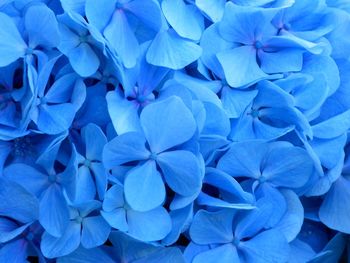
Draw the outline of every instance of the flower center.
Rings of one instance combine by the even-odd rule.
[[[283,26],[284,29],[286,30],[290,30],[291,28],[291,24],[289,23],[285,23]]]
[[[239,246],[240,242],[241,241],[237,238],[235,236],[232,242],[233,245],[235,246]]]
[[[256,49],[260,49],[264,46],[263,45],[260,41],[256,41],[255,43],[255,47]]]
[[[79,224],[83,221],[83,217],[79,216],[78,215],[75,219],[75,222]]]
[[[266,177],[260,176],[258,180],[261,185],[263,183],[266,182],[267,179],[265,178]]]
[[[152,152],[149,156],[149,159],[153,160],[157,160],[157,154]]]
[[[254,118],[258,118],[259,116],[259,110],[255,109],[252,109],[250,113],[250,115]]]
[[[87,167],[90,167],[91,163],[91,161],[87,159],[85,159],[83,165]]]
[[[50,174],[48,177],[49,182],[53,183],[56,182],[57,178],[56,174]]]
[[[32,55],[34,51],[32,48],[28,47],[25,52],[26,55]]]

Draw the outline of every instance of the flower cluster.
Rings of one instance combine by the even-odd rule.
[[[347,135],[350,130],[350,2],[345,0],[6,0],[0,2],[0,262],[45,262],[72,263],[88,262],[180,263],[337,262],[350,251],[350,146]]]

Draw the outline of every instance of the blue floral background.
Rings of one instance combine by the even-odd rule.
[[[0,263],[50,262],[67,263],[127,263],[326,263],[349,262],[350,254],[350,147],[348,136],[350,129],[350,0],[0,0]]]

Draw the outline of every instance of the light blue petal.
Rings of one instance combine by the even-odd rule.
[[[127,210],[127,218],[129,227],[128,234],[139,240],[144,241],[154,241],[163,239],[171,230],[172,224],[171,219],[167,211],[163,207],[159,207],[152,210],[145,212],[140,212],[132,210]]]
[[[200,39],[203,27],[204,27],[204,22],[203,18],[199,12],[191,5],[187,5],[181,0],[163,0],[162,3],[162,10],[164,15],[168,22],[177,33],[181,37],[190,39],[196,41]]]
[[[161,10],[160,7],[159,3],[155,0],[135,0],[127,2],[123,5],[123,9],[128,11],[133,14],[144,24],[156,31],[157,31],[161,28],[162,24]]]
[[[21,222],[25,223],[30,222],[36,220],[39,216],[39,206],[38,201],[33,195],[26,191],[23,187],[16,183],[8,180],[3,177],[0,177],[0,215],[15,219]]]
[[[100,31],[101,31],[106,27],[112,16],[116,6],[117,0],[102,0],[97,2],[94,0],[86,0],[85,8],[85,12],[88,20],[89,22],[90,23]]]
[[[51,48],[55,47],[59,44],[60,40],[58,25],[55,14],[52,10],[45,5],[33,5],[28,8],[25,14],[24,20],[26,29],[28,34],[29,42],[29,46],[32,48],[39,46],[39,45],[47,48]]]
[[[39,197],[42,192],[48,187],[48,176],[40,172],[34,168],[28,165],[20,163],[16,163],[8,166],[4,169],[3,174],[6,178],[19,184],[23,187],[28,191],[32,193],[36,196]]]
[[[92,164],[91,162],[90,168],[93,172],[95,180],[96,188],[100,200],[103,200],[104,198],[105,193],[107,189],[107,172],[105,168],[102,163],[97,163],[93,162]]]
[[[79,167],[78,172],[76,183],[76,191],[74,203],[82,203],[94,199],[96,194],[96,189],[94,180],[89,168],[83,165],[84,166]]]
[[[220,246],[198,254],[199,255],[195,256],[192,262],[195,263],[217,263],[219,258],[221,263],[226,263],[241,262],[239,258],[238,253],[236,247],[233,246],[233,244],[226,244],[221,246]]]
[[[24,55],[27,47],[26,43],[23,40],[16,26],[10,17],[4,13],[0,13],[0,22],[1,26],[0,31],[0,52],[1,56],[0,67],[3,67],[8,65],[15,61],[19,58]]]
[[[195,2],[196,6],[210,18],[212,22],[216,22],[220,21],[224,13],[226,0],[196,0]]]
[[[193,221],[190,228],[189,232],[193,242],[197,244],[203,245],[217,243],[223,244],[228,243],[233,241],[232,221],[234,217],[235,212],[231,210],[227,209],[223,209],[216,212],[210,212],[203,210],[199,210],[194,217]]]
[[[196,129],[196,123],[190,110],[185,105],[179,97],[173,96],[161,101],[150,104],[142,111],[140,118],[141,124],[145,134],[145,136],[150,146],[152,152],[158,153],[183,143],[189,140],[193,136]]]
[[[120,10],[118,10],[113,13],[112,18],[110,22],[103,32],[104,35],[109,42],[109,44],[111,47],[117,54],[121,59],[123,63],[126,68],[131,68],[136,65],[136,61],[140,53],[140,50],[138,42],[130,26],[127,18],[125,14]]]
[[[272,148],[268,155],[264,161],[262,175],[266,179],[273,184],[277,186],[291,188],[295,188],[302,187],[309,179],[313,172],[314,166],[313,162],[306,151],[300,147],[296,147],[285,145],[286,146]]]
[[[223,106],[229,118],[236,118],[240,117],[243,112],[256,96],[258,94],[258,90],[248,90],[250,91],[230,88],[229,86],[224,86],[221,91],[221,99]]]
[[[189,196],[195,194],[201,187],[201,172],[199,162],[193,153],[187,151],[179,150],[177,151],[165,152],[158,155],[157,162],[161,169],[163,173],[165,180],[170,188],[175,192],[181,195],[185,196]]]
[[[41,105],[40,107],[38,119],[33,121],[37,124],[40,131],[49,134],[57,134],[67,130],[70,126],[74,118],[75,113],[75,109],[73,105],[69,103],[63,103],[65,104],[47,105]]]
[[[124,191],[123,187],[119,184],[114,184],[107,192],[103,201],[103,210],[109,212],[117,208],[122,208],[124,205]]]
[[[125,190],[125,198],[127,202],[134,210],[141,211],[147,211],[155,208],[163,203],[166,195],[165,191],[165,187],[162,178],[160,174],[156,168],[156,163],[153,161],[149,161],[144,164],[136,167],[128,172],[126,176],[124,184]]]
[[[115,261],[101,248],[87,249],[82,248],[84,247],[79,247],[79,248],[70,254],[69,255],[58,258],[57,261],[59,263],[81,263],[81,261],[85,262],[86,263],[91,263],[100,262],[98,261],[105,263],[115,263]]]
[[[45,231],[42,237],[40,247],[44,256],[48,258],[54,258],[68,255],[79,247],[80,241],[80,237],[81,225],[75,222],[70,222],[68,226],[65,231],[61,237],[56,237],[52,236]]]
[[[244,255],[246,260],[249,262],[263,263],[268,262],[287,262],[289,255],[290,247],[286,240],[282,234],[274,230],[269,230],[259,234],[252,239],[246,242],[241,242],[240,248]]]
[[[148,253],[148,255],[144,257],[142,257],[132,262],[137,263],[156,263],[160,262],[169,263],[185,263],[182,253],[180,249],[176,247],[167,247],[169,248],[164,248],[160,249],[153,253]]]
[[[206,119],[202,132],[203,135],[207,134],[210,135],[216,135],[224,137],[227,137],[230,131],[230,122],[228,117],[225,111],[220,107],[212,103],[206,102],[204,102],[205,109],[206,113]]]
[[[332,186],[328,193],[326,195],[323,201],[319,211],[319,215],[321,222],[328,226],[329,228],[334,229],[340,231],[344,233],[350,233],[350,224],[348,220],[346,220],[350,214],[350,206],[349,202],[350,198],[350,182],[347,177],[341,176]]]
[[[43,194],[41,198],[40,205],[40,217],[39,219],[40,223],[50,235],[57,237],[63,235],[69,223],[69,212],[67,203],[60,188],[57,184],[52,184]]]
[[[128,231],[129,227],[128,225],[127,218],[126,210],[123,208],[118,208],[111,211],[105,212],[107,211],[101,211],[101,214],[106,221],[107,221],[110,226],[114,228],[124,232]]]
[[[82,230],[81,243],[84,248],[91,248],[99,246],[103,244],[107,239],[109,235],[111,229],[107,222],[106,222],[102,216],[95,216],[91,217],[88,217],[83,219],[82,224]]]
[[[196,60],[201,56],[202,50],[198,45],[193,42],[189,40],[184,39],[177,35],[173,30],[170,29],[166,31],[160,31],[152,42],[150,46],[146,56],[148,63],[152,64],[152,65],[165,67],[176,70],[181,69],[190,64]]]
[[[148,150],[147,150],[145,146],[146,140],[144,139],[142,134],[134,132],[129,132],[116,137],[111,141],[106,144],[103,151],[103,162],[106,168],[110,169],[117,166],[131,161],[144,160],[148,159],[150,154]]]
[[[232,176],[244,176],[249,177],[258,178],[261,172],[260,168],[260,164],[266,154],[268,150],[268,145],[260,141],[252,141],[248,142],[235,143],[231,145],[230,150],[222,157],[218,163],[217,168],[223,171]]]
[[[291,190],[283,189],[281,192],[287,202],[287,209],[285,214],[280,221],[274,228],[275,229],[283,233],[287,240],[289,242],[293,241],[299,233],[303,224],[304,218],[304,209],[300,201],[298,196]]]
[[[79,75],[83,77],[87,77],[92,75],[96,72],[99,67],[100,63],[99,59],[94,51],[89,44],[85,43],[80,43],[79,45],[70,51],[69,50],[68,57],[72,67]]]
[[[303,55],[304,51],[296,49],[290,49],[286,48],[276,52],[258,52],[258,55],[261,62],[261,68],[264,72],[269,74],[276,73],[299,71],[302,69],[303,63]]]
[[[81,131],[83,141],[85,144],[86,151],[86,155],[87,159],[92,160],[99,160],[99,162],[102,158],[102,154],[104,145],[108,142],[105,135],[99,126],[96,125],[91,123],[84,127]]]
[[[5,244],[4,246],[0,248],[0,262],[23,263],[28,261],[26,261],[27,255],[27,250],[28,244],[26,240],[22,239],[18,239],[18,240]]]
[[[217,57],[220,63],[223,68],[226,79],[229,85],[233,87],[239,87],[258,82],[258,81],[268,77],[260,68],[257,62],[256,57],[256,51],[254,47],[250,46],[241,46],[229,50],[223,51],[217,54]]]
[[[129,101],[120,95],[115,91],[112,91],[107,93],[106,99],[108,104],[108,111],[112,121],[115,131],[120,135],[127,132],[141,132],[141,128],[140,124],[138,110],[139,112],[140,105],[134,102]]]

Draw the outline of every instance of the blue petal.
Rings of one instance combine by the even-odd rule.
[[[249,177],[258,178],[261,172],[260,169],[260,163],[266,154],[268,150],[268,145],[260,141],[252,141],[250,142],[246,142],[236,143],[232,144],[230,150],[222,157],[218,163],[217,167],[232,176],[245,176]]]
[[[216,212],[210,212],[203,210],[199,210],[194,217],[193,221],[190,228],[190,235],[193,241],[198,244],[203,245],[217,243],[225,244],[233,241],[232,221],[234,217],[235,212],[227,209],[223,209]]]
[[[287,203],[287,210],[285,214],[280,221],[274,228],[274,229],[278,230],[283,233],[287,240],[289,242],[293,241],[299,233],[303,224],[304,218],[304,209],[298,197],[294,192],[290,190],[285,189],[281,191]]]
[[[28,261],[26,261],[27,255],[27,251],[28,243],[23,239],[18,239],[18,240],[5,244],[4,246],[0,248],[0,262],[23,263]]]
[[[27,47],[26,43],[23,40],[14,23],[10,17],[4,13],[0,13],[0,24],[2,25],[0,29],[0,52],[1,56],[0,67],[3,67],[8,65],[15,61],[19,58],[24,55]]]
[[[93,200],[96,194],[96,189],[94,181],[91,173],[89,168],[83,165],[78,169],[78,173],[76,183],[76,192],[75,197],[76,197],[74,201],[76,203],[81,203],[86,201]]]
[[[106,221],[107,221],[110,226],[121,231],[126,232],[127,232],[129,228],[127,220],[127,214],[125,209],[123,208],[116,208],[116,209],[106,212],[108,211],[101,211],[101,214]]]
[[[229,85],[233,87],[239,87],[258,82],[258,81],[268,77],[260,68],[257,62],[256,57],[256,50],[251,46],[241,46],[229,50],[223,51],[217,54],[218,59],[223,68],[226,79]]]
[[[108,104],[108,111],[112,121],[115,131],[120,135],[127,132],[140,132],[141,130],[138,111],[139,111],[140,105],[131,101],[129,101],[120,95],[116,91],[112,91],[107,93],[106,99]]]
[[[113,14],[110,22],[107,27],[103,30],[104,35],[109,42],[109,44],[121,59],[126,68],[131,68],[136,65],[136,61],[139,55],[140,51],[138,41],[133,33],[126,16],[122,10],[116,10]]]
[[[4,176],[10,180],[15,182],[21,185],[28,191],[39,197],[42,192],[47,188],[48,184],[48,179],[47,175],[42,173],[38,171],[34,168],[28,165],[20,163],[16,163],[10,165],[5,168],[3,172]]]
[[[99,30],[102,31],[107,25],[110,20],[112,15],[115,10],[117,0],[102,0],[97,2],[93,0],[86,0],[85,8],[85,12],[88,20],[91,24]]]
[[[321,221],[330,228],[346,233],[350,233],[350,225],[349,221],[343,219],[347,218],[350,212],[349,207],[350,209],[349,199],[350,201],[350,182],[348,178],[341,176],[332,186],[328,193],[327,193],[319,211],[319,216]]]
[[[128,224],[129,226],[128,233],[139,240],[144,241],[154,241],[163,239],[171,230],[172,224],[171,219],[167,211],[163,207],[159,207],[152,210],[145,212],[140,212],[132,210],[128,210],[127,214]]]
[[[69,221],[69,212],[67,203],[60,188],[57,184],[52,184],[43,194],[41,198],[40,205],[40,216],[39,220],[41,224],[45,229],[49,233],[53,236],[58,237],[62,235],[66,229],[68,225]]]
[[[59,263],[81,263],[81,261],[85,262],[86,263],[91,263],[100,262],[98,261],[105,263],[115,263],[115,261],[101,248],[87,249],[82,248],[84,247],[79,247],[79,248],[70,254],[69,255],[58,258],[57,261]]]
[[[68,54],[69,60],[73,68],[79,75],[83,77],[87,77],[90,76],[96,72],[99,67],[100,63],[99,59],[94,51],[89,44],[85,43],[80,43],[78,46],[71,50]]]
[[[50,235],[46,232],[43,234],[41,242],[41,250],[44,256],[48,258],[54,258],[64,256],[69,254],[78,248],[80,243],[80,237],[81,225],[74,222],[70,222],[68,226],[62,236],[58,238]]]
[[[286,240],[282,234],[274,230],[269,230],[259,234],[252,239],[246,242],[241,242],[240,247],[244,255],[246,260],[249,262],[263,263],[264,262],[287,262],[289,257],[289,253],[290,247]]]
[[[170,29],[166,31],[160,31],[152,42],[150,46],[146,56],[148,63],[158,66],[166,67],[172,69],[181,69],[198,59],[202,53],[202,49],[198,45],[193,42],[189,40],[183,39],[176,34],[173,30]]]
[[[225,244],[225,245],[217,247],[201,253],[194,257],[193,261],[191,262],[196,263],[214,263],[218,262],[218,259],[220,259],[220,263],[226,263],[241,262],[239,258],[238,253],[236,247],[233,246],[233,244]]]
[[[145,145],[146,142],[142,134],[134,132],[129,132],[116,137],[105,146],[103,152],[103,162],[106,168],[109,169],[118,166],[118,165],[132,161],[141,160],[147,160],[150,154],[146,148]]]
[[[117,208],[122,208],[124,205],[124,193],[123,188],[122,186],[118,184],[114,184],[107,192],[103,201],[103,210],[109,212]]]
[[[15,238],[24,232],[31,223],[28,223],[24,225],[20,226],[15,221],[7,219],[6,217],[1,217],[0,220],[0,241],[1,243],[5,243]]]
[[[224,108],[229,118],[236,118],[240,117],[243,112],[256,96],[259,92],[256,90],[251,90],[251,91],[235,89],[231,88],[228,86],[224,86],[221,92],[221,100]]]
[[[91,123],[84,127],[81,131],[82,137],[85,144],[86,150],[86,157],[90,160],[101,160],[104,145],[108,142],[107,141],[106,137],[100,127],[96,125]]]
[[[38,201],[33,195],[26,191],[23,187],[16,183],[8,180],[0,176],[0,215],[15,219],[21,222],[25,223],[30,222],[36,220],[39,216],[39,206]]]
[[[198,8],[208,16],[211,20],[211,21],[216,22],[220,21],[224,13],[226,0],[196,0],[195,3]]]
[[[180,37],[186,38],[197,41],[200,39],[203,27],[204,27],[204,23],[203,19],[201,15],[194,7],[190,5],[186,5],[182,0],[163,0],[162,3],[162,10],[164,15],[168,22],[177,33]]]
[[[165,187],[161,176],[159,172],[157,171],[155,161],[149,161],[144,164],[140,166],[138,166],[131,170],[129,172],[126,176],[124,185],[125,187],[125,197],[127,202],[134,210],[141,211],[147,211],[153,209],[158,206],[162,204],[165,198]]]
[[[201,187],[201,173],[198,161],[194,154],[188,151],[179,150],[177,151],[165,152],[158,155],[157,162],[161,169],[163,173],[165,180],[170,188],[175,192],[179,194],[184,196],[188,196],[192,195],[198,191]]]
[[[48,48],[56,47],[59,43],[60,39],[57,20],[56,21],[55,13],[49,8],[45,5],[33,5],[28,8],[25,14],[25,26],[28,34],[29,42],[29,46],[32,48],[39,46],[39,45]]]
[[[171,97],[148,105],[142,112],[140,118],[141,124],[148,142],[153,153],[158,153],[183,143],[189,140],[193,136],[196,129],[196,123],[191,112],[178,97],[173,96]]]
[[[266,158],[264,162],[264,167],[262,172],[262,176],[266,178],[270,182],[277,186],[283,187],[292,188],[302,187],[308,180],[312,174],[314,167],[313,162],[306,151],[299,147],[295,147],[286,145],[279,147],[276,143],[276,147],[271,150]]]
[[[82,230],[81,243],[83,247],[87,248],[91,248],[99,246],[103,244],[107,239],[109,235],[111,229],[109,225],[107,223],[102,216],[94,216],[92,217],[87,217],[83,219],[82,226]]]

